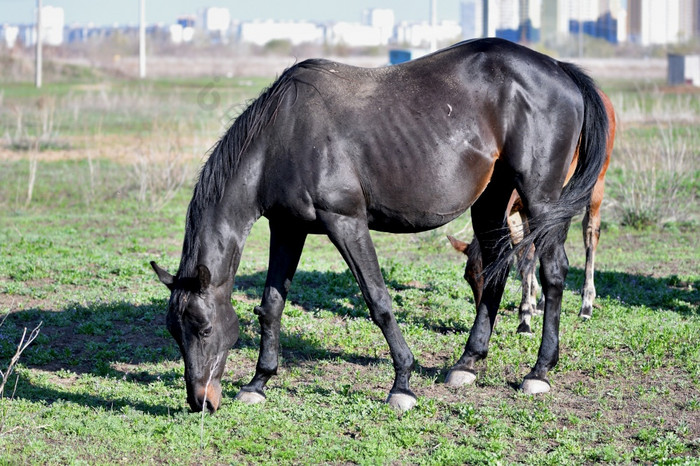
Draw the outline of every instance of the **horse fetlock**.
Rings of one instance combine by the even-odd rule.
[[[579,313],[579,317],[583,320],[589,320],[592,316],[592,307],[589,303],[584,303],[581,308]]]

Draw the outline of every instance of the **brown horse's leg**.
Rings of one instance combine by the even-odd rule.
[[[604,197],[604,179],[612,154],[616,127],[615,114],[610,99],[601,90],[600,95],[604,103],[608,119],[608,138],[606,150],[607,158],[600,173],[592,194],[591,201],[582,222],[583,238],[586,251],[585,276],[583,290],[583,298],[579,316],[584,319],[592,318],[592,308],[596,293],[594,281],[595,255],[600,236],[601,216],[600,208]]]
[[[401,412],[410,409],[416,404],[416,398],[408,385],[414,363],[414,358],[403,336],[392,311],[392,301],[381,273],[373,243],[368,228],[366,219],[344,216],[327,212],[319,212],[318,216],[323,223],[330,239],[342,255],[357,281],[369,309],[372,320],[381,330],[388,344],[395,371],[394,383],[386,402]]]
[[[536,299],[538,285],[535,276],[535,249],[533,245],[526,253],[522,254],[518,257],[519,269],[522,282],[522,290],[521,301],[519,307],[519,325],[516,332],[525,335],[532,335],[531,322],[532,316],[535,312],[537,304]],[[511,240],[515,246],[521,242],[525,233],[529,231],[528,226],[527,219],[522,202],[514,189],[509,204],[509,209],[508,224],[510,231]]]
[[[595,254],[600,235],[600,226],[601,222],[600,207],[603,195],[603,184],[600,179],[594,189],[592,201],[582,221],[583,238],[586,251],[585,274],[582,304],[579,315],[582,319],[590,319],[592,316],[592,308],[596,293],[594,282]]]
[[[522,293],[521,302],[519,308],[519,324],[517,332],[524,335],[532,335],[531,322],[532,316],[535,312],[537,304],[536,300],[538,284],[535,275],[535,249],[533,245],[520,261],[519,271],[522,279]]]
[[[261,402],[265,400],[263,388],[272,375],[276,374],[278,366],[279,338],[281,317],[287,294],[297,267],[307,233],[293,231],[291,228],[276,227],[272,221],[270,225],[271,237],[270,244],[269,267],[261,305],[255,308],[255,312],[258,316],[261,328],[260,352],[255,375],[249,384],[243,386],[236,399],[249,404]]]

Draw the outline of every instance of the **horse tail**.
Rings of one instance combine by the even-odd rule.
[[[576,85],[581,93],[584,105],[583,122],[577,150],[578,156],[574,172],[562,191],[560,198],[550,208],[545,215],[528,219],[529,230],[520,243],[510,248],[510,235],[506,232],[503,237],[499,259],[484,271],[487,282],[507,272],[514,256],[522,258],[526,257],[526,253],[535,243],[541,251],[555,244],[565,241],[569,226],[572,218],[583,211],[590,203],[594,187],[607,159],[607,151],[609,116],[594,80],[574,64],[559,62],[559,66]]]

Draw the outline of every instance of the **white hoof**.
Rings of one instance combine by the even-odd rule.
[[[549,383],[545,381],[536,379],[525,379],[522,383],[520,388],[524,393],[533,395],[542,393],[546,393],[550,391],[551,387]]]
[[[461,387],[465,385],[469,385],[473,384],[476,379],[476,376],[473,372],[460,370],[451,370],[446,377],[445,384],[450,387],[457,388]]]
[[[242,402],[246,404],[256,404],[264,402],[266,398],[258,393],[254,392],[246,391],[241,391],[236,395],[235,400]]]
[[[389,395],[386,401],[391,407],[401,412],[407,411],[411,409],[415,406],[416,402],[415,397],[406,394],[400,393],[396,393],[394,394],[389,394]]]

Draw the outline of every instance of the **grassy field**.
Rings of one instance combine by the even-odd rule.
[[[534,319],[535,338],[516,335],[519,288],[514,276],[509,282],[488,359],[480,365],[477,385],[455,391],[443,386],[446,371],[461,353],[474,317],[474,303],[462,276],[464,263],[444,239],[445,232],[472,237],[466,216],[439,230],[419,235],[373,235],[401,328],[418,361],[412,384],[419,398],[416,408],[400,416],[383,403],[394,376],[385,340],[371,321],[358,289],[340,256],[323,236],[309,239],[282,320],[280,374],[269,382],[267,403],[250,407],[231,400],[255,370],[259,325],[251,309],[260,301],[267,263],[267,226],[259,221],[249,238],[232,299],[241,321],[241,339],[229,357],[222,384],[225,403],[214,416],[190,413],[186,405],[182,361],[163,324],[167,293],[147,264],[154,259],[170,270],[177,269],[186,208],[199,161],[246,99],[255,96],[267,79],[211,79],[134,82],[86,77],[75,83],[48,84],[40,93],[27,84],[7,83],[0,94],[0,315],[9,315],[0,329],[0,369],[5,371],[24,330],[42,323],[40,335],[22,356],[0,402],[0,464],[132,463],[269,463],[456,464],[697,463],[700,456],[700,278],[698,175],[700,148],[698,97],[644,83],[604,82],[621,118],[618,144],[611,167],[597,267],[598,304],[589,323],[577,319],[584,262],[579,223],[573,225],[567,246],[571,267],[564,296],[561,332],[561,361],[551,375],[552,393],[534,397],[519,394],[517,385],[536,359],[542,318]]]

